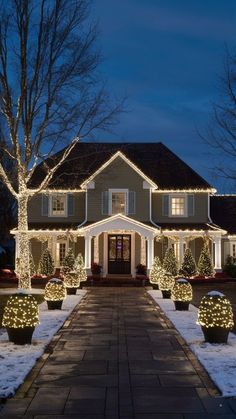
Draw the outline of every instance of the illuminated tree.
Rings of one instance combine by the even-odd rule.
[[[54,270],[54,263],[50,252],[49,249],[45,249],[41,256],[39,264],[39,273],[47,276],[53,274]]]
[[[74,270],[75,259],[73,249],[71,248],[69,248],[67,253],[63,261],[62,273],[64,274],[68,274],[67,273]]]
[[[185,251],[182,265],[180,271],[179,269],[179,274],[189,277],[195,275],[197,271],[196,264],[191,251],[188,247]]]
[[[169,247],[166,251],[165,256],[163,262],[163,267],[166,271],[170,273],[174,276],[176,276],[178,271],[177,266],[177,262],[174,251],[173,247]]]
[[[213,271],[214,272],[210,254],[209,247],[207,242],[205,242],[201,251],[201,253],[198,261],[198,265],[197,267],[199,275],[208,276],[209,276],[213,275]]]
[[[36,272],[35,264],[34,261],[33,256],[31,250],[29,255],[30,259],[30,275],[33,276]]]
[[[86,281],[87,279],[86,269],[85,268],[84,261],[83,257],[81,253],[79,253],[76,258],[75,261],[74,266],[74,270],[76,271],[79,278],[80,282]]]
[[[0,177],[18,204],[18,221],[17,232],[19,259],[17,266],[19,279],[18,287],[31,288],[27,206],[30,199],[39,192],[46,190],[51,180],[81,137],[88,136],[96,129],[107,129],[115,122],[118,113],[122,107],[122,103],[114,105],[108,96],[98,72],[100,56],[96,48],[97,28],[88,22],[90,0],[7,0],[0,3],[0,93],[1,137],[3,141],[2,152],[13,161],[15,170],[13,177],[8,171],[2,158],[0,165]],[[41,176],[37,178],[37,182],[32,183],[36,168],[41,163]],[[55,157],[50,157],[62,147],[66,147]],[[49,157],[45,162],[45,156]]]

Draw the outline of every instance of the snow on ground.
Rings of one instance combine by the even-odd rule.
[[[224,397],[231,397],[236,396],[236,335],[232,333],[229,333],[228,344],[212,344],[206,343],[200,326],[196,324],[198,309],[192,305],[189,306],[189,311],[176,311],[173,301],[169,299],[163,299],[160,291],[152,290],[149,293],[162,310],[171,321],[187,343],[192,351],[197,357],[219,389]]]
[[[23,383],[26,376],[29,373],[39,357],[44,353],[45,348],[51,340],[54,335],[61,327],[76,305],[79,303],[86,293],[84,290],[77,290],[77,295],[68,295],[66,299],[63,301],[62,310],[48,310],[46,302],[42,303],[39,307],[40,319],[40,324],[35,329],[33,336],[31,345],[16,345],[9,342],[7,332],[3,332],[0,336],[0,398],[4,398],[13,396],[19,386]]]

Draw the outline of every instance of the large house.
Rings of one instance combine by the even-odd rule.
[[[197,262],[204,240],[209,240],[213,263],[216,271],[220,271],[228,253],[236,258],[236,196],[215,196],[216,190],[162,143],[78,143],[62,166],[57,171],[48,188],[31,199],[28,210],[29,218],[29,232],[33,257],[37,264],[45,245],[51,250],[56,266],[60,267],[69,247],[73,247],[75,255],[81,252],[84,257],[86,270],[90,272],[92,261],[102,265],[103,277],[114,274],[135,276],[138,263],[145,264],[150,270],[155,255],[163,259],[166,249],[172,245],[180,265],[186,247],[190,247]],[[44,165],[40,164],[36,171],[32,186],[36,187],[44,175]],[[54,164],[61,155],[62,151],[46,161],[48,165]],[[16,242],[16,258],[17,256],[17,231],[14,231]]]

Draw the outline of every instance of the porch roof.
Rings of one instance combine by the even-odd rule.
[[[77,230],[78,228],[78,223],[66,223],[58,222],[46,223],[48,222],[40,223],[41,222],[37,223],[36,222],[34,223],[29,223],[28,226],[29,230],[50,230],[52,231],[57,230],[62,231],[73,230]]]
[[[217,231],[222,232],[222,228],[219,226],[213,223],[158,223],[163,233],[165,230],[172,231],[170,230],[177,231]]]

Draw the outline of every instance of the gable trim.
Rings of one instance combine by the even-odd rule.
[[[96,176],[100,173],[107,167],[118,157],[122,158],[128,165],[146,181],[153,189],[157,189],[158,187],[155,183],[142,172],[135,164],[124,155],[121,151],[118,151],[108,160],[96,171],[87,179],[79,186],[83,189],[87,189],[87,185],[92,181],[93,181]]]

